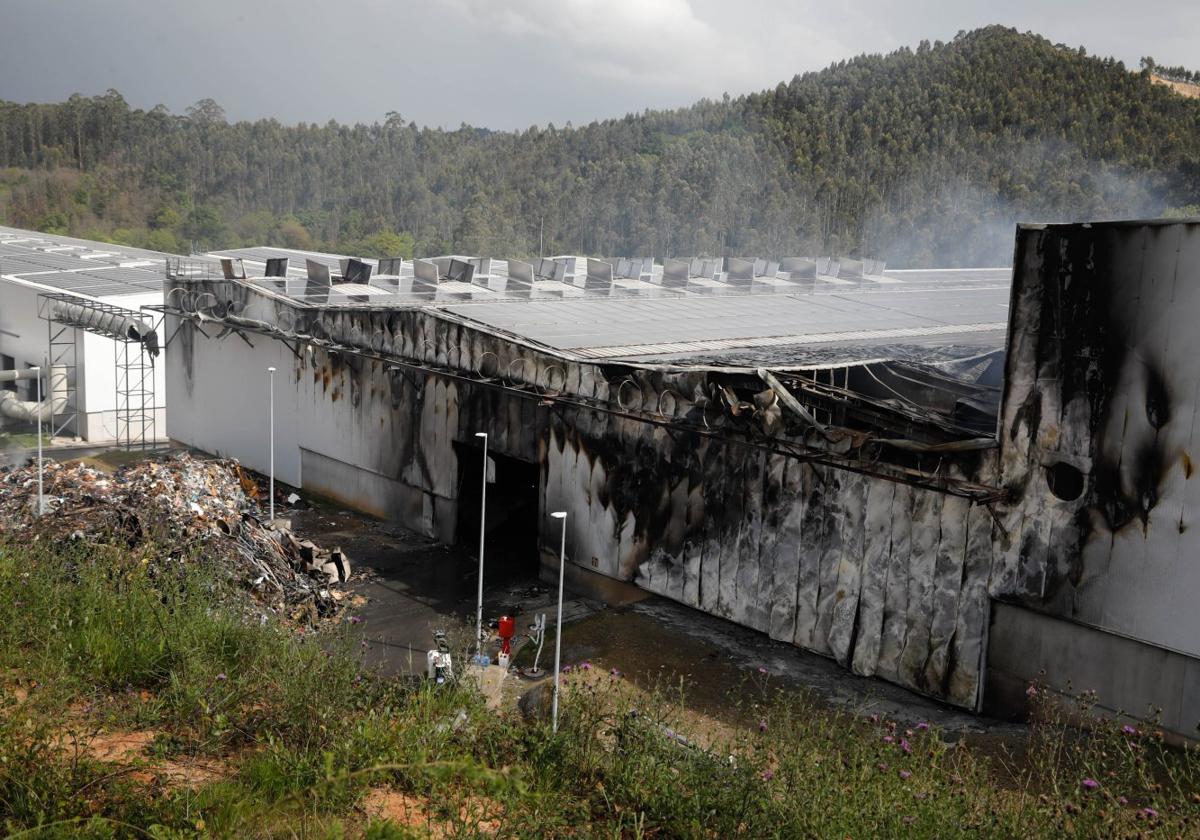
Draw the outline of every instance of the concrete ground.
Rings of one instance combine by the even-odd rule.
[[[816,705],[865,715],[876,713],[910,723],[928,721],[953,734],[1021,741],[1026,727],[976,716],[878,680],[851,675],[830,660],[665,599],[653,597],[619,608],[568,595],[564,610],[562,664],[590,663],[605,670],[615,668],[644,688],[682,684],[688,705],[705,714],[728,716],[744,694],[761,692],[763,685],[804,692]],[[355,565],[355,579],[350,586],[355,631],[366,641],[366,661],[390,674],[422,674],[435,630],[445,630],[456,655],[473,648],[478,561],[467,550],[444,546],[406,530],[343,511],[320,507],[288,514],[297,533],[328,546],[341,545]],[[524,634],[538,612],[548,614],[548,632],[540,664],[544,669],[553,665],[555,595],[529,568],[504,570],[500,561],[485,570],[485,628],[502,614],[516,615],[518,634]],[[514,666],[532,662],[532,647],[521,643],[514,654]],[[499,642],[493,637],[487,651],[494,658]]]
[[[477,556],[458,548],[445,546],[406,530],[348,512],[322,507],[286,512],[295,533],[327,547],[339,546],[350,556],[355,575],[347,588],[355,629],[366,643],[366,662],[388,674],[403,675],[424,673],[427,651],[434,647],[434,632],[444,631],[456,656],[474,648],[478,576]],[[516,617],[518,634],[526,633],[536,614],[545,612],[553,626],[557,596],[528,569],[506,569],[501,559],[485,569],[484,622],[489,641],[484,650],[494,661],[499,645],[492,627],[501,614]],[[564,603],[564,622],[571,622],[600,610],[600,604],[568,595]]]

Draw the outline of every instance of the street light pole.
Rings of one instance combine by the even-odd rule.
[[[269,505],[270,521],[274,524],[275,517],[274,456],[274,389],[273,384],[276,367],[268,366],[269,378]]]
[[[480,432],[474,435],[482,440],[483,446],[482,457],[481,503],[480,518],[479,555],[477,614],[477,662],[483,664],[482,643],[484,638],[482,625],[483,609],[485,534],[486,522],[486,500],[488,457],[488,433]]]
[[[43,395],[41,381],[42,369],[41,365],[33,368],[36,373],[37,412],[37,442],[38,478],[37,516],[42,516],[45,510],[44,501],[44,472],[42,430],[42,407]]]
[[[553,697],[552,702],[552,732],[557,733],[559,697],[560,665],[563,603],[563,587],[565,568],[565,542],[567,513],[562,511],[551,513],[552,517],[561,520],[562,524],[560,551],[560,571],[558,593],[557,624],[555,652]]]

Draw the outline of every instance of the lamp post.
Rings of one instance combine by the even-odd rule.
[[[563,607],[563,586],[565,567],[565,539],[567,514],[564,510],[551,513],[552,518],[561,520],[562,524],[560,552],[560,571],[558,593],[557,624],[554,669],[554,680],[552,704],[552,732],[557,733],[559,697],[562,617]]]
[[[32,368],[35,373],[37,400],[37,442],[38,478],[37,516],[42,516],[45,510],[44,501],[44,475],[42,428],[42,404],[43,398],[41,378],[43,368],[39,365]]]
[[[484,638],[482,625],[483,611],[483,593],[486,514],[486,499],[488,456],[488,435],[484,432],[479,432],[474,435],[482,440],[483,447],[482,453],[481,507],[480,512],[479,557],[477,611],[477,655],[476,660],[479,664],[483,664],[482,644]]]
[[[270,521],[274,524],[275,516],[274,460],[274,403],[273,386],[275,366],[268,366],[269,378],[269,507]]]

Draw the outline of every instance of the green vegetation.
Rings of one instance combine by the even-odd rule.
[[[1152,57],[1143,57],[1140,61],[1141,68],[1146,71],[1171,80],[1189,83],[1200,83],[1200,71],[1194,71],[1182,66],[1172,66],[1168,67],[1158,65]]]
[[[0,452],[9,449],[35,449],[38,441],[38,435],[36,431],[27,432],[0,430]],[[49,447],[52,443],[52,437],[43,431],[42,440],[44,446]]]
[[[1195,835],[1200,764],[1194,750],[1168,750],[1158,735],[1090,717],[1093,730],[1072,730],[1061,722],[1065,710],[1047,701],[1025,752],[1008,761],[986,758],[970,746],[946,743],[935,729],[816,710],[801,697],[774,693],[768,674],[756,674],[735,692],[741,708],[730,720],[716,721],[687,713],[677,692],[636,690],[619,676],[580,666],[570,674],[560,731],[488,709],[468,684],[437,688],[381,678],[364,670],[349,634],[314,637],[240,618],[241,594],[200,556],[167,556],[166,544],[149,537],[135,549],[11,538],[0,542],[0,653],[5,699],[0,705],[0,822],[13,837],[327,837],[482,836],[530,837],[1073,836]],[[683,747],[674,732],[696,741]]]
[[[272,244],[378,256],[459,252],[503,256],[536,255],[544,231],[545,252],[614,255],[859,253],[884,257],[893,265],[1006,264],[1011,257],[1013,222],[1150,216],[1200,202],[1200,101],[1186,99],[1117,62],[998,26],[886,55],[865,55],[794,79],[766,92],[567,128],[551,126],[515,132],[423,129],[392,112],[381,125],[284,125],[272,120],[228,124],[218,104],[205,100],[180,117],[163,109],[133,110],[117,92],[50,105],[0,103],[0,221],[181,253],[196,247]]]

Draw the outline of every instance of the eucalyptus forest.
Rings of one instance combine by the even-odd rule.
[[[1144,59],[1140,70],[1032,35],[991,27],[883,55],[863,55],[780,83],[773,90],[697,102],[684,109],[638,113],[576,127],[548,125],[504,133],[466,125],[453,130],[418,126],[394,111],[375,124],[283,124],[272,119],[229,123],[218,102],[202,100],[182,114],[132,108],[117,91],[50,104],[0,103],[0,223],[173,252],[264,244],[369,256],[457,253],[518,257],[560,253],[607,255],[857,255],[881,257],[893,266],[1003,265],[1011,259],[1013,223],[1196,214],[1200,203],[1200,102],[1151,83],[1153,60]]]

